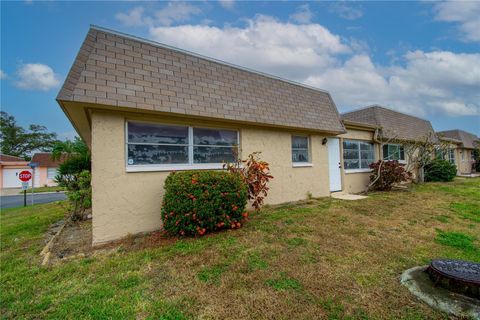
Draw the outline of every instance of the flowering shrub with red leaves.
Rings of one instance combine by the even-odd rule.
[[[240,175],[247,186],[248,194],[248,199],[252,201],[252,206],[257,210],[259,210],[263,204],[264,200],[268,193],[269,188],[267,184],[273,177],[270,173],[268,163],[260,160],[259,156],[260,152],[255,152],[248,155],[247,160],[239,160],[234,163],[224,165],[229,172],[235,173]]]
[[[170,173],[165,182],[165,193],[162,205],[162,217],[164,230],[173,235],[200,236],[213,231],[226,228],[238,229],[248,217],[245,207],[247,203],[247,188],[239,174],[223,171],[185,171]]]
[[[411,178],[411,173],[405,170],[404,166],[403,166],[396,160],[386,161],[380,160],[370,164],[369,167],[374,170],[370,176],[371,186],[373,190],[383,191],[387,191],[391,190],[394,184],[402,182],[407,181]]]

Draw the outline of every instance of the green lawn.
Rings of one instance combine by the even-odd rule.
[[[365,200],[348,202],[329,198],[308,201],[298,204],[266,209],[252,215],[251,221],[240,229],[197,239],[186,239],[159,247],[133,251],[126,248],[120,248],[110,255],[102,254],[72,260],[45,268],[39,266],[44,234],[50,224],[63,217],[65,204],[57,203],[24,208],[1,210],[1,310],[3,318],[108,319],[184,319],[193,318],[216,319],[237,318],[304,319],[315,318],[338,319],[441,319],[446,318],[418,301],[399,283],[399,275],[407,268],[428,263],[432,257],[462,258],[480,262],[480,179],[459,179],[451,183],[433,183],[415,187],[409,192],[375,193]]]

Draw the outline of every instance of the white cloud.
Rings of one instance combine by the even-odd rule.
[[[33,64],[23,64],[18,68],[17,73],[18,79],[15,83],[18,87],[24,89],[37,90],[41,90],[45,91],[53,88],[58,86],[61,82],[50,66],[43,64],[35,63]]]
[[[352,39],[343,39],[318,23],[299,24],[288,22],[283,22],[268,16],[258,15],[251,19],[247,19],[244,26],[234,27],[227,25],[220,27],[205,25],[158,26],[149,28],[150,37],[154,40],[250,68],[308,84],[331,92],[341,111],[374,103],[393,107],[399,110],[425,117],[429,114],[443,114],[453,116],[480,115],[480,54],[465,54],[438,50],[429,52],[419,51],[410,51],[387,66],[375,64],[369,54],[368,46],[363,42]]]
[[[356,6],[353,6],[344,2],[335,2],[330,5],[330,11],[339,15],[341,18],[349,20],[355,20],[363,16],[363,11],[360,7]]]
[[[312,18],[313,18],[313,13],[312,13],[308,4],[304,4],[304,5],[299,6],[296,12],[290,15],[290,19],[296,22],[303,24],[310,23]]]
[[[176,2],[170,2],[162,9],[154,11],[152,16],[145,15],[145,9],[142,7],[136,7],[126,13],[121,12],[116,14],[116,19],[126,26],[149,26],[151,27],[159,25],[164,26],[169,26],[176,22],[184,22],[189,20],[192,16],[200,14],[201,10],[197,7],[187,3],[174,1]]]
[[[233,9],[233,8],[235,5],[235,1],[233,0],[219,0],[220,5],[226,9]]]
[[[2,70],[0,70],[0,80],[3,79],[5,79],[7,76],[7,74]]]
[[[480,85],[480,54],[459,54],[443,51],[426,52],[420,51],[408,52],[403,58],[404,66],[398,65],[386,67],[376,66],[367,55],[355,55],[349,59],[340,67],[329,68],[320,74],[310,76],[305,82],[309,84],[330,90],[339,105],[348,106],[359,106],[373,104],[382,104],[392,106],[402,111],[424,116],[428,114],[446,114],[452,116],[480,115],[480,93],[478,89]]]
[[[144,8],[142,7],[137,7],[126,13],[119,13],[116,15],[116,19],[123,23],[126,26],[140,26],[144,25],[143,16]]]
[[[151,18],[147,18],[150,23],[154,25],[157,21],[160,25],[169,26],[175,22],[181,22],[188,21],[193,15],[197,15],[201,13],[201,11],[199,8],[183,2],[169,2],[166,7],[162,9],[155,12],[155,17],[152,21]]]
[[[463,36],[463,40],[471,42],[480,42],[480,1],[447,1],[445,2],[439,2],[434,4],[435,20],[440,21],[458,23],[458,27]]]
[[[315,68],[324,67],[337,63],[333,55],[351,52],[346,44],[342,43],[340,37],[335,35],[319,24],[308,24],[300,25],[289,23],[283,23],[271,17],[258,15],[253,19],[248,19],[244,28],[226,26],[222,28],[203,25],[186,25],[171,27],[158,27],[150,29],[151,37],[155,40],[227,61],[259,70],[283,75],[295,79],[303,79],[305,74],[314,66]]]

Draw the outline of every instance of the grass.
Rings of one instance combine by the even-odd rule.
[[[49,186],[45,187],[39,187],[33,188],[33,192],[35,193],[55,192],[65,191],[66,189],[63,187],[57,186]],[[29,193],[31,193],[32,192],[31,188],[26,191]],[[23,194],[23,191],[21,191],[19,192]]]
[[[0,307],[3,318],[91,319],[95,318],[184,319],[206,318],[211,319],[235,318],[310,319],[442,319],[446,316],[436,312],[416,300],[399,282],[399,275],[407,268],[428,263],[431,259],[440,257],[464,259],[480,262],[480,223],[477,218],[480,195],[480,179],[458,179],[451,183],[431,183],[414,187],[408,192],[373,193],[366,200],[348,202],[329,198],[307,200],[302,203],[267,208],[252,215],[251,221],[239,230],[224,232],[197,239],[184,239],[154,248],[130,250],[126,246],[109,253],[99,253],[88,257],[69,260],[47,267],[40,267],[39,253],[44,243],[44,235],[50,224],[63,218],[66,204],[58,203],[1,210]]]

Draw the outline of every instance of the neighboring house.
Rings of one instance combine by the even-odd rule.
[[[474,150],[480,148],[480,138],[475,135],[468,132],[456,129],[458,130],[454,130],[442,131],[436,133],[442,140],[451,142],[452,146],[448,151],[448,159],[454,162],[457,166],[457,175],[466,174],[471,174],[474,170],[474,165],[475,161],[474,154]]]
[[[59,165],[63,162],[63,158],[59,160],[52,160],[52,153],[42,152],[40,153],[35,153],[32,158],[30,162],[35,164],[34,170],[34,174],[33,178],[35,187],[55,186],[58,184],[53,180],[58,173],[58,169]]]
[[[0,188],[21,188],[22,184],[18,177],[20,172],[26,170],[31,172],[32,171],[28,165],[28,161],[20,157],[12,156],[8,155],[0,154]]]
[[[152,231],[161,227],[161,207],[164,182],[170,171],[196,169],[222,169],[222,161],[233,161],[233,151],[236,147],[242,159],[252,152],[260,151],[262,160],[269,162],[273,177],[266,203],[273,204],[304,199],[310,194],[317,198],[342,189],[341,152],[340,138],[335,137],[346,132],[331,96],[327,92],[146,40],[92,26],[57,98],[58,103],[91,150],[92,158],[93,243],[98,244],[136,233]],[[359,134],[373,138],[374,129],[360,124]],[[373,157],[369,151],[361,154]]]
[[[435,133],[430,122],[426,120],[377,105],[374,105],[363,108],[342,114],[342,118],[349,129],[347,123],[368,125],[378,130],[370,138],[354,139],[360,143],[367,143],[370,145],[374,144],[374,149],[378,147],[377,159],[388,160],[396,160],[406,165],[408,164],[408,152],[405,151],[405,145],[429,139],[432,141],[437,141]],[[355,160],[355,155],[349,150],[355,150],[355,146],[346,137],[343,141],[344,168],[346,174],[355,174],[363,177],[356,178],[356,181],[363,181],[368,184],[369,171],[366,158],[370,156],[363,152],[360,144],[359,158]],[[357,183],[357,187],[352,187],[351,192],[361,192],[361,184]],[[414,175],[418,173],[414,170],[412,172]],[[348,130],[347,135],[352,131]]]

